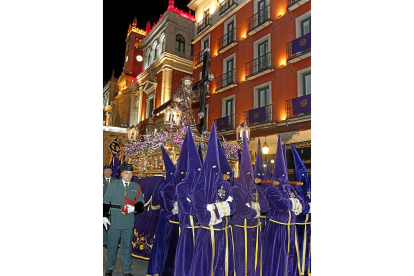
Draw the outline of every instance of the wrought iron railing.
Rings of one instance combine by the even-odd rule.
[[[220,118],[214,120],[217,131],[221,131],[234,130],[235,128],[235,115],[233,114],[234,115],[227,116]]]
[[[250,126],[258,125],[268,123],[273,121],[273,117],[272,119],[273,114],[277,114],[276,113],[273,109],[276,107],[271,104],[260,108],[256,108],[251,110],[245,111],[244,110],[244,114],[245,122]],[[264,108],[265,116],[260,116],[260,113],[262,108]],[[254,116],[253,117],[253,118],[250,117]]]
[[[226,73],[216,78],[216,91],[236,83],[235,78],[236,80],[236,69],[233,69],[233,70]]]
[[[247,19],[248,21],[248,32],[252,31],[253,30],[266,22],[270,19],[270,10],[271,6],[269,5],[260,10],[255,14],[251,17]]]
[[[304,47],[304,49],[303,50],[292,54],[292,43],[293,41],[287,43],[287,59],[288,61],[295,58],[306,54],[310,52],[311,52],[311,48],[310,43],[308,48]],[[302,37],[308,36],[311,34],[309,33],[303,36]]]
[[[195,55],[195,64],[197,67],[197,65],[202,63],[203,62],[203,58],[204,50],[201,51]]]
[[[211,15],[207,15],[207,16],[202,19],[202,20],[197,23],[197,34],[198,34],[205,29],[210,26],[211,26],[212,21],[212,17]]]
[[[275,71],[274,61],[274,57],[273,59],[274,53],[272,52],[268,52],[268,53],[257,58],[245,64],[245,77],[247,78],[267,70],[270,69],[274,69]]]
[[[293,106],[292,101],[297,98],[293,98],[295,99],[291,99],[285,100],[285,105],[287,117],[287,119],[291,118],[295,118],[296,117],[310,115],[311,113],[311,111],[300,113],[294,114],[293,110]],[[301,97],[297,97],[299,98]]]
[[[238,4],[234,1],[236,0],[226,0],[221,3],[220,2],[219,13],[220,16],[232,7],[233,6]]]
[[[236,31],[234,28],[234,30],[224,35],[223,37],[219,38],[219,51],[223,49],[229,45],[234,42],[236,42]]]

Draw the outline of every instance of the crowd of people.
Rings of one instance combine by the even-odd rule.
[[[255,167],[253,167],[247,140],[244,133],[242,152],[239,156],[240,174],[238,181],[234,179],[233,171],[217,136],[216,130],[213,124],[205,158],[195,144],[190,126],[185,136],[176,167],[170,159],[166,151],[162,148],[166,175],[166,179],[158,189],[161,211],[146,275],[207,276],[215,275],[219,276],[237,275],[292,276],[311,275],[310,266],[311,203],[310,192],[311,183],[309,174],[293,145],[292,152],[295,164],[296,184],[291,184],[288,180],[286,164],[286,151],[282,146],[279,135],[273,175],[269,169],[265,170],[259,142]],[[118,180],[110,178],[112,171],[109,166],[104,167],[104,242],[107,246],[108,261],[106,267],[106,275],[110,276],[115,268],[115,258],[120,236],[120,254],[123,275],[131,276],[131,245],[134,215],[142,210],[144,201],[138,184],[131,181],[133,168],[129,165],[125,165],[122,172],[122,179]]]

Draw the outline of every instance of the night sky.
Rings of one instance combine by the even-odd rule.
[[[132,24],[134,17],[137,16],[137,27],[141,29],[145,30],[147,21],[150,20],[152,26],[167,9],[169,0],[137,0],[133,1],[127,0],[121,1],[104,1],[103,14],[103,80],[109,80],[111,77],[112,69],[115,68],[115,77],[118,78],[121,74],[125,52],[126,43],[125,41],[129,24]],[[186,12],[189,10],[186,6],[191,0],[175,0],[175,7],[176,7]]]

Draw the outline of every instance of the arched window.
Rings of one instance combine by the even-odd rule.
[[[185,51],[185,42],[184,38],[180,35],[177,35],[176,38],[176,51],[184,53]]]

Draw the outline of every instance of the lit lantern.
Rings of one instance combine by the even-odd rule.
[[[173,128],[179,125],[180,124],[181,116],[181,110],[177,107],[176,106],[173,110],[170,106],[165,109],[165,112],[164,123],[167,127],[172,128]]]
[[[262,150],[263,154],[268,154],[269,152],[269,147],[266,141],[266,136],[265,138],[265,142],[263,146],[262,145]]]
[[[131,128],[129,127],[127,128],[126,133],[126,137],[128,141],[137,141],[139,135],[139,131],[137,127],[136,126],[132,126]]]
[[[243,131],[247,132],[246,133],[247,142],[248,140],[249,142],[250,134],[250,129],[246,124],[245,126],[239,125],[237,128],[237,141],[242,141],[243,139]]]

